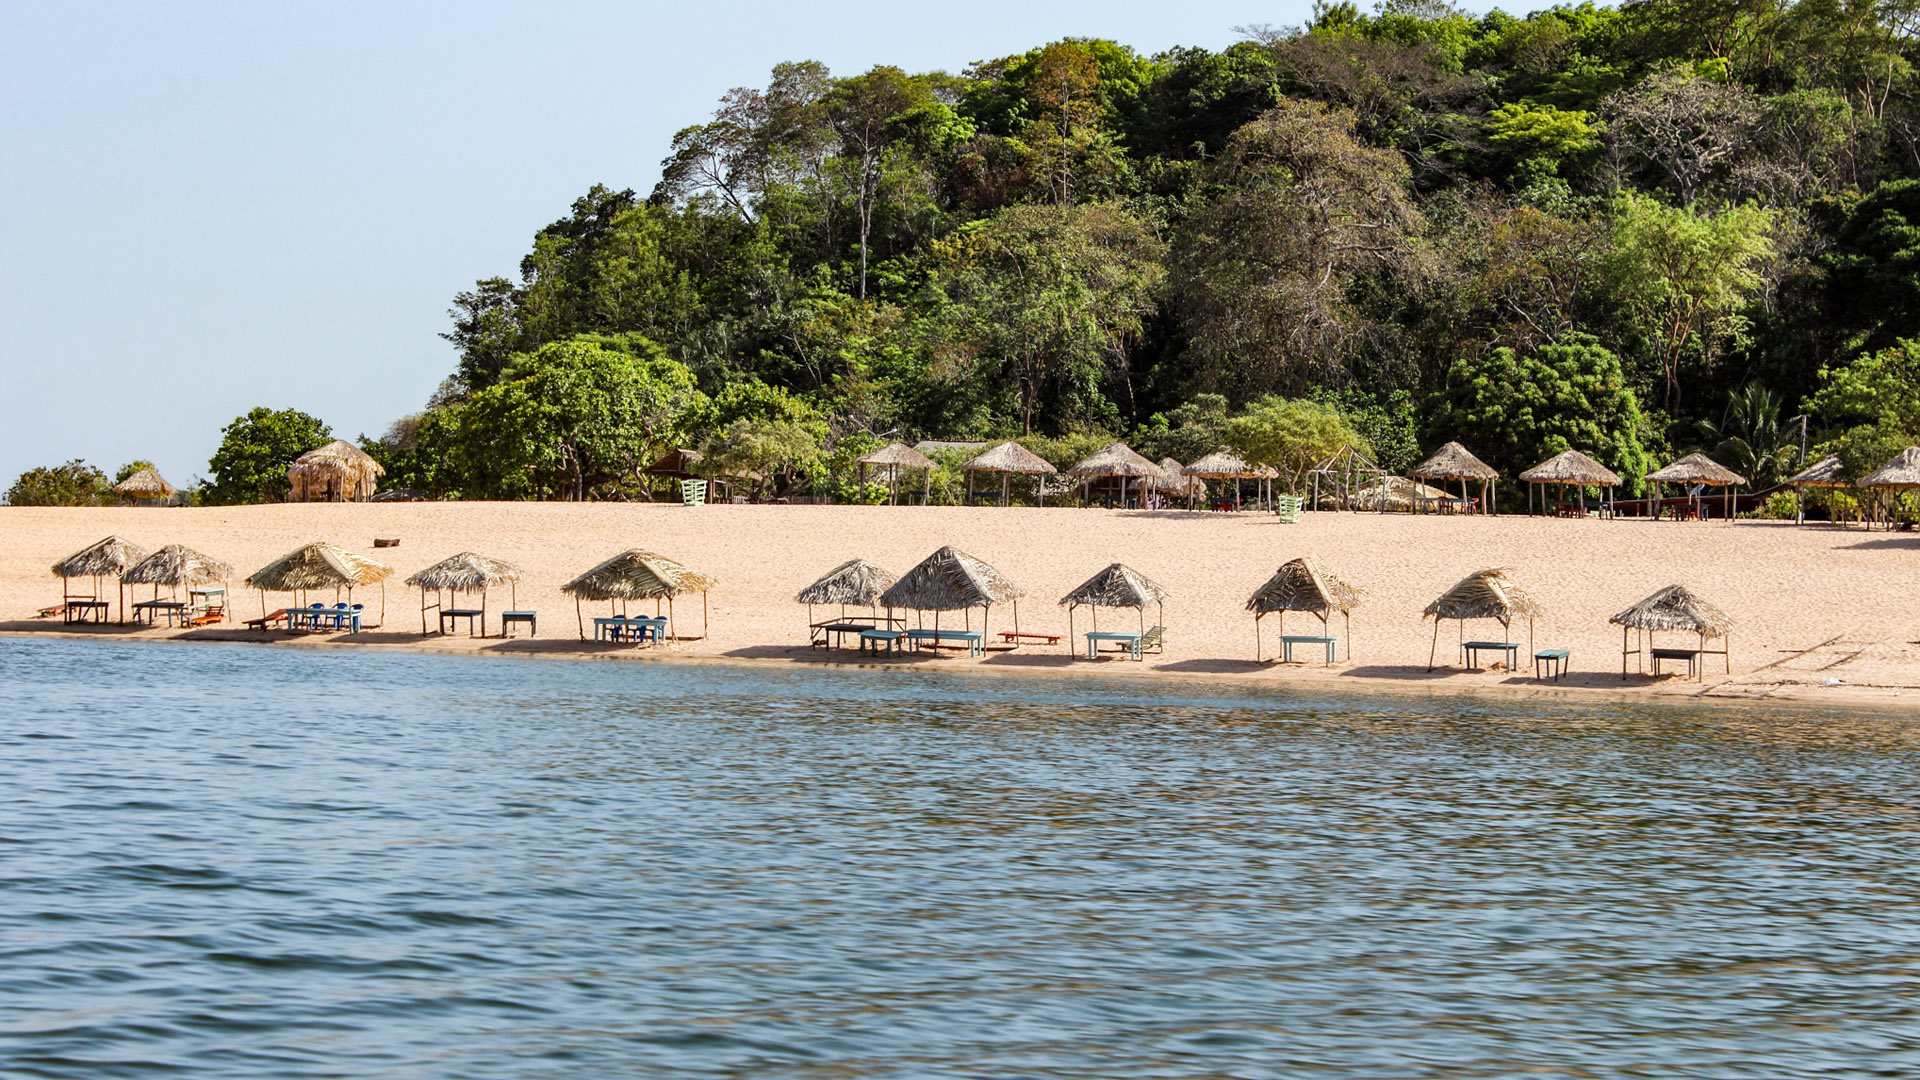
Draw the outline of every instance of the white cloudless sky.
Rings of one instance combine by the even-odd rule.
[[[13,2],[0,7],[0,487],[26,468],[81,457],[105,470],[148,457],[178,486],[204,473],[222,426],[254,405],[310,411],[349,440],[419,408],[456,361],[440,337],[452,295],[482,276],[513,275],[534,234],[595,183],[650,191],[674,130],[706,119],[727,88],[761,84],[776,61],[816,58],[845,75],[885,62],[915,71],[952,70],[1068,36],[1108,37],[1150,54],[1180,44],[1219,49],[1238,39],[1235,26],[1304,22],[1309,0],[1189,0],[1183,3],[1011,2],[920,5],[843,0],[833,3],[401,3],[321,5]]]

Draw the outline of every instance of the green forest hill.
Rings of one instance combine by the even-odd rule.
[[[399,485],[442,499],[641,498],[641,467],[672,446],[701,448],[714,472],[755,476],[765,492],[870,500],[848,463],[888,440],[1017,438],[1060,466],[1115,437],[1150,457],[1189,460],[1226,443],[1293,476],[1350,440],[1396,471],[1453,438],[1508,475],[1574,447],[1634,479],[1676,453],[1701,448],[1763,486],[1795,470],[1803,447],[1837,453],[1857,476],[1920,437],[1920,0],[1664,0],[1474,17],[1436,2],[1394,1],[1365,14],[1349,3],[1320,4],[1306,28],[1252,29],[1226,50],[1178,49],[1148,57],[1111,41],[1069,39],[948,74],[881,68],[841,77],[815,62],[785,63],[676,136],[650,192],[595,185],[535,236],[515,275],[482,278],[450,310],[455,369],[424,410],[361,442]],[[259,410],[232,423],[198,498],[248,502],[283,496],[285,462],[330,434],[303,412]],[[9,499],[38,502],[28,474]]]

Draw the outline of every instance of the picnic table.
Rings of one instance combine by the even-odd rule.
[[[473,638],[475,621],[479,622],[479,636],[485,637],[485,613],[483,609],[469,609],[447,608],[439,610],[439,632],[443,635],[448,634],[447,625],[450,620],[466,619],[469,629],[469,636]]]
[[[843,647],[845,636],[869,629],[892,629],[896,625],[904,629],[906,619],[900,617],[871,615],[867,616],[848,616],[809,624],[811,648],[832,648]]]
[[[984,653],[984,635],[982,631],[942,629],[938,630],[915,629],[904,631],[907,641],[915,651],[928,646],[937,647],[941,641],[957,641],[966,644],[969,656],[978,656]]]
[[[1292,663],[1292,651],[1295,645],[1311,645],[1325,648],[1325,663],[1330,666],[1335,662],[1336,638],[1332,636],[1316,635],[1301,635],[1297,636],[1282,636],[1283,654],[1283,663]]]
[[[667,619],[663,617],[637,617],[616,616],[608,618],[595,618],[595,641],[606,640],[615,642],[626,641],[644,643],[650,640],[657,643],[661,640],[661,633],[667,624]]]
[[[323,629],[344,630],[358,633],[362,628],[363,609],[358,605],[350,607],[341,604],[330,608],[323,605],[316,605],[306,608],[288,608],[286,614],[289,629],[318,631]]]
[[[105,624],[112,605],[110,601],[76,598],[65,601],[65,609],[62,613],[63,621],[68,624],[92,622]]]
[[[1510,672],[1516,667],[1519,644],[1510,642],[1470,641],[1461,644],[1465,667],[1473,669],[1479,652],[1487,651],[1494,652],[1503,652],[1506,656],[1507,667]]]
[[[135,624],[155,625],[161,616],[166,619],[170,627],[176,625],[176,620],[184,622],[189,614],[189,606],[186,602],[175,600],[152,600],[132,604]]]
[[[1132,660],[1138,661],[1142,660],[1142,634],[1134,631],[1095,631],[1086,633],[1087,651],[1087,659],[1096,659],[1100,642],[1110,641],[1122,644]]]

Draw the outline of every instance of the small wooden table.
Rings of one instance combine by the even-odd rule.
[[[1331,636],[1282,636],[1283,663],[1292,663],[1292,649],[1296,645],[1308,645],[1323,646],[1325,650],[1326,664],[1330,666],[1335,662],[1336,638]]]
[[[1505,652],[1508,671],[1512,671],[1517,663],[1518,643],[1481,641],[1469,641],[1461,645],[1465,667],[1473,670],[1479,651]]]
[[[1652,661],[1652,674],[1657,677],[1660,673],[1660,661],[1665,660],[1684,660],[1687,665],[1689,679],[1697,676],[1700,654],[1700,649],[1669,648],[1657,647],[1649,650]]]
[[[511,636],[510,631],[510,625],[517,623],[525,623],[528,627],[530,636],[537,637],[537,611],[507,611],[502,613],[501,620],[503,638]]]
[[[859,630],[859,651],[863,654],[871,652],[877,655],[892,656],[902,651],[905,631],[864,627]]]
[[[461,609],[449,608],[438,611],[440,634],[447,634],[447,625],[450,620],[467,619],[470,637],[476,636],[474,632],[476,619],[479,623],[479,636],[485,637],[485,612],[481,609]]]
[[[984,653],[984,635],[981,631],[961,630],[938,630],[917,629],[905,631],[906,639],[916,651],[929,644],[937,646],[940,641],[949,640],[962,642],[966,645],[969,656],[978,656]]]
[[[1541,680],[1541,669],[1545,667],[1548,678],[1558,681],[1564,676],[1569,653],[1568,649],[1545,649],[1537,651],[1534,655],[1535,676],[1537,681]]]
[[[161,616],[165,618],[171,628],[177,621],[184,621],[188,615],[188,606],[184,601],[173,600],[161,601],[156,600],[134,603],[133,607],[135,624],[156,625]]]
[[[62,620],[68,624],[93,622],[105,625],[112,606],[111,601],[72,599],[66,602]]]
[[[1101,641],[1112,641],[1122,643],[1133,661],[1142,661],[1142,635],[1137,632],[1087,632],[1086,637],[1088,659],[1096,659],[1098,655],[1098,646]]]

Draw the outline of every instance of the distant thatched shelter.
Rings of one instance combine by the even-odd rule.
[[[158,590],[165,585],[176,597],[181,589],[188,590],[190,603],[196,591],[204,596],[208,607],[208,614],[212,614],[212,594],[217,592],[220,598],[218,615],[224,620],[228,610],[227,585],[234,573],[231,565],[194,550],[176,544],[165,546],[134,565],[121,575],[121,585],[152,585],[154,599],[158,600]],[[217,590],[211,589],[216,583],[221,587]]]
[[[131,502],[163,502],[177,494],[177,489],[167,481],[151,466],[144,466],[113,486],[113,490]]]
[[[807,605],[811,644],[824,647],[831,635],[823,632],[833,625],[847,625],[846,607],[850,605],[868,607],[870,614],[866,619],[876,627],[880,626],[879,606],[886,591],[898,582],[898,578],[887,570],[863,559],[853,559],[839,565],[799,592],[796,602]],[[837,605],[840,610],[839,620],[815,622],[813,608],[818,605]],[[888,624],[892,621],[889,607]]]
[[[378,480],[385,472],[382,466],[362,450],[344,441],[335,440],[302,455],[288,468],[289,502],[332,502],[365,501],[374,494]]]
[[[1363,451],[1349,443],[1306,473],[1307,505],[1317,510],[1323,506],[1324,500],[1331,499],[1335,509],[1347,510],[1375,509],[1385,512],[1389,507],[1388,474]]]
[[[858,458],[860,481],[864,485],[868,468],[885,468],[887,473],[890,503],[898,504],[898,471],[902,468],[923,470],[925,477],[925,501],[930,501],[931,473],[935,465],[933,461],[904,443],[894,442],[879,450]]]
[[[109,536],[51,565],[51,572],[63,580],[63,609],[74,601],[100,601],[103,579],[113,577],[119,588],[119,621],[125,623],[125,584],[117,580],[133,566],[146,558],[149,554],[145,549],[114,536]],[[73,578],[94,578],[94,592],[86,595],[70,593],[70,583]]]
[[[1073,649],[1074,634],[1073,625],[1074,611],[1083,605],[1091,609],[1094,632],[1098,631],[1097,612],[1100,607],[1137,609],[1143,638],[1148,632],[1143,610],[1150,603],[1157,606],[1156,628],[1164,629],[1164,603],[1172,595],[1155,582],[1122,563],[1113,563],[1061,598],[1060,605],[1067,607],[1069,616],[1069,652]]]
[[[1372,485],[1352,491],[1343,503],[1337,493],[1318,495],[1323,507],[1329,503],[1336,509],[1344,508],[1362,511],[1398,512],[1416,510],[1420,505],[1449,497],[1447,492],[1408,478],[1383,472]]]
[[[1437,649],[1437,638],[1441,619],[1459,620],[1463,648],[1465,620],[1487,618],[1499,622],[1509,635],[1513,618],[1523,615],[1529,622],[1529,651],[1533,645],[1533,622],[1544,610],[1527,592],[1514,582],[1507,569],[1488,569],[1467,576],[1430,604],[1422,615],[1434,619],[1434,638],[1428,671],[1433,670]]]
[[[1162,467],[1142,456],[1121,442],[1113,442],[1066,470],[1067,475],[1080,478],[1083,490],[1083,501],[1087,500],[1091,483],[1097,479],[1118,478],[1121,506],[1125,508],[1129,479],[1151,481],[1165,476]]]
[[[1696,595],[1683,585],[1676,584],[1664,588],[1611,618],[1608,622],[1623,626],[1622,678],[1627,678],[1626,657],[1631,654],[1639,658],[1641,671],[1645,671],[1645,658],[1651,645],[1651,635],[1656,632],[1673,631],[1698,634],[1699,647],[1695,650],[1670,650],[1676,652],[1691,651],[1696,657],[1718,654],[1726,658],[1726,670],[1730,675],[1730,658],[1727,644],[1717,651],[1707,650],[1706,643],[1711,638],[1727,639],[1734,624],[1733,620],[1721,609]],[[1642,637],[1629,649],[1628,633],[1637,630]]]
[[[1001,505],[1008,505],[1010,476],[1016,474],[1042,476],[1056,474],[1055,467],[1018,443],[1006,441],[965,462],[961,467],[968,477],[967,499],[970,504],[973,500],[974,476],[975,472],[994,472],[1002,475]],[[1044,485],[1036,482],[1036,504],[1044,504]]]
[[[1243,479],[1261,479],[1272,474],[1262,466],[1252,464],[1239,454],[1228,447],[1223,446],[1182,468],[1182,475],[1209,480],[1230,480],[1234,482],[1234,503],[1239,504],[1239,481]]]
[[[1828,455],[1790,477],[1785,482],[1794,488],[1796,507],[1796,522],[1804,523],[1805,502],[1802,489],[1809,487],[1836,489],[1852,486],[1845,474],[1845,468],[1838,455]]]
[[[1648,474],[1646,480],[1657,485],[1671,483],[1690,485],[1689,495],[1693,503],[1698,504],[1697,487],[1716,486],[1723,488],[1727,518],[1732,519],[1732,487],[1746,484],[1746,479],[1700,453],[1691,453],[1661,469]]]
[[[485,637],[485,617],[488,589],[505,584],[510,588],[510,608],[517,606],[517,584],[523,575],[521,569],[513,564],[484,557],[472,552],[462,552],[422,570],[406,579],[405,584],[421,591],[422,634],[428,633],[426,612],[431,609],[448,612],[450,600],[443,604],[441,594],[480,594],[481,635]],[[432,592],[432,604],[428,603],[428,593]]]
[[[1350,612],[1359,602],[1359,591],[1323,567],[1312,557],[1300,557],[1287,562],[1249,598],[1245,609],[1255,614],[1256,638],[1256,662],[1262,661],[1260,634],[1261,622],[1266,614],[1277,614],[1281,633],[1284,639],[1284,613],[1288,611],[1305,612],[1319,618],[1323,625],[1323,637],[1328,635],[1330,616],[1335,612],[1342,614],[1347,642],[1347,659],[1351,661],[1351,641]]]
[[[381,584],[381,621],[384,622],[385,602],[384,581],[394,572],[391,567],[324,542],[312,542],[252,573],[243,583],[261,592],[263,618],[266,614],[266,594],[270,592],[287,592],[295,595],[295,606],[304,606],[304,595],[310,591],[332,588],[338,596],[343,590],[350,602],[353,588]]]
[[[1184,475],[1184,467],[1178,460],[1168,456],[1159,463],[1163,475],[1158,478],[1150,478],[1146,483],[1150,488],[1178,498],[1196,499],[1205,494],[1205,478]]]
[[[703,601],[703,638],[707,636],[708,622],[707,593],[717,580],[665,557],[639,549],[630,549],[600,564],[564,585],[561,591],[575,596],[581,639],[585,640],[584,617],[580,610],[581,601],[604,601],[620,604],[623,612],[627,601],[653,599],[658,613],[662,599],[666,604],[669,633],[674,640],[679,640],[672,613],[674,597],[699,592]]]
[[[1480,481],[1483,512],[1492,513],[1497,495],[1497,481],[1499,473],[1476,457],[1457,441],[1449,441],[1431,456],[1409,471],[1409,476],[1420,479],[1448,481],[1460,482],[1462,512],[1472,512],[1473,503],[1469,496],[1467,482]]]
[[[983,608],[983,634],[992,606],[1002,603],[1012,604],[1014,628],[1018,633],[1018,600],[1025,592],[990,565],[950,546],[944,546],[903,575],[880,596],[880,603],[889,608],[912,610],[917,613],[934,612],[937,631],[940,612],[963,611],[969,629],[971,608]]]
[[[1535,491],[1539,491],[1542,513],[1547,510],[1546,485],[1574,486],[1580,514],[1586,514],[1585,489],[1590,486],[1601,489],[1603,508],[1610,504],[1613,490],[1621,481],[1621,477],[1591,457],[1577,450],[1569,449],[1520,474],[1520,479],[1528,484],[1529,514],[1533,511]]]

